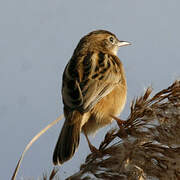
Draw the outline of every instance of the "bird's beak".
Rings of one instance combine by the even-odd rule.
[[[117,45],[119,46],[117,47],[128,46],[126,45],[131,45],[131,43],[126,41],[118,41]]]

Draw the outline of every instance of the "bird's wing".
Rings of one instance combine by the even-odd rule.
[[[63,77],[63,82],[62,93],[64,105],[69,108],[73,110],[75,109],[81,112],[85,112],[89,111],[92,107],[113,90],[120,82],[122,78],[121,75],[121,63],[117,56],[106,54],[100,52],[98,53],[89,53],[85,56],[82,56],[79,60],[75,58],[70,60],[69,64],[66,67]]]

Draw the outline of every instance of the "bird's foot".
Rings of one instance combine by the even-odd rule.
[[[117,125],[118,125],[120,129],[120,133],[119,136],[122,137],[127,137],[127,134],[125,129],[123,125],[124,125],[125,121],[121,120],[121,119],[116,117],[116,116],[111,115],[111,116],[115,121],[116,119]]]
[[[91,144],[88,144],[91,152],[94,153],[99,153],[99,151],[96,147]]]
[[[116,116],[111,115],[111,116],[115,121],[116,119],[117,124],[121,130],[123,128],[124,130],[123,124],[126,122],[122,120],[121,119],[116,117]]]

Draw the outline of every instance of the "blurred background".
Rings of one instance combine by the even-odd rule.
[[[128,97],[126,106],[120,117],[125,120],[128,116],[131,102],[134,97],[141,95],[148,86],[152,86],[155,92],[167,87],[176,79],[180,78],[180,25],[179,21],[180,13],[179,9],[180,5],[180,1],[176,0],[153,0],[149,1],[137,0],[130,1],[116,0],[95,0],[87,1],[81,0],[77,1],[47,0],[33,0],[29,1],[19,0],[15,1],[11,0],[0,1],[0,120],[1,124],[0,129],[0,179],[10,179],[20,155],[33,136],[62,113],[61,86],[63,69],[71,56],[80,38],[91,31],[98,29],[104,29],[113,32],[121,40],[130,41],[133,45],[121,48],[118,54],[124,65],[126,73],[128,85]],[[52,155],[63,121],[61,121],[38,140],[30,149],[27,153],[22,163],[17,179],[25,179],[42,177],[43,172],[48,174],[52,169]],[[62,165],[58,174],[63,179],[77,171],[87,155],[90,151],[83,135],[81,135],[81,140],[79,148],[73,159]],[[95,137],[90,137],[91,141],[95,146],[99,145],[108,129],[113,127],[117,124],[113,124],[99,131]]]

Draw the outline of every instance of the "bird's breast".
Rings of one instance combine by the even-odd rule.
[[[115,87],[113,91],[112,91],[100,101],[96,104],[92,112],[97,114],[97,122],[101,122],[101,121],[106,123],[107,120],[107,123],[111,122],[111,118],[108,116],[112,115],[116,116],[120,114],[123,109],[125,105],[126,99],[127,90],[126,85],[123,85],[121,84],[116,87]]]
[[[112,122],[112,118],[109,116],[112,115],[116,116],[119,115],[121,113],[124,107],[126,102],[126,98],[127,90],[126,84],[120,84],[116,87],[115,87],[113,91],[112,91],[106,96],[97,103],[92,110],[91,110],[89,119],[86,122],[83,127],[83,131],[86,131],[87,134],[95,134],[95,133],[98,129],[103,127],[107,125]]]

